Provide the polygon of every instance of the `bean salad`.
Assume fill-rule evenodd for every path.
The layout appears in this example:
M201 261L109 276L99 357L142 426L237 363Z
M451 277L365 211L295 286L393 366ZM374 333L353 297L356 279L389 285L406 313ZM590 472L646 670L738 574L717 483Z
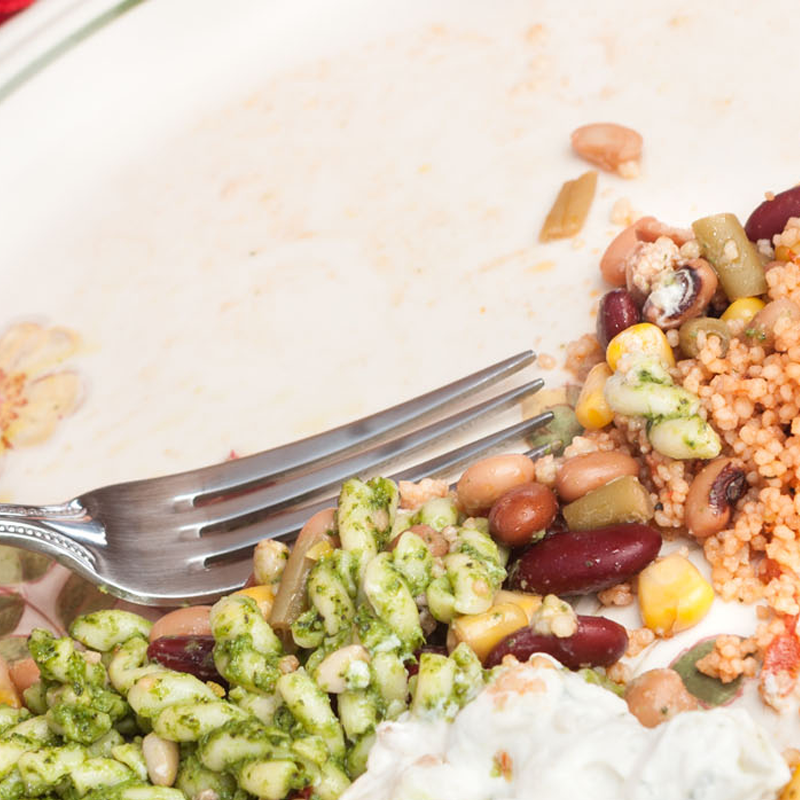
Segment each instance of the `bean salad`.
M677 669L655 669L633 678L621 658L695 626L718 600L763 601L762 624L750 639L722 635L694 667L721 684L757 676L766 702L780 709L794 691L800 666L798 558L800 519L793 500L800 471L800 218L800 190L792 189L761 204L743 227L732 213L706 217L681 230L645 216L618 235L599 262L600 273L613 287L599 301L596 335L583 342L579 387L557 391L553 424L535 437L552 445L550 454L536 461L515 453L487 457L466 469L452 492L444 481L396 482L380 477L345 481L335 506L311 516L292 547L266 540L255 548L252 577L245 588L210 605L175 610L154 623L124 610L103 610L77 618L64 638L37 628L29 638L30 659L0 669L0 800L34 797L97 800L226 800L302 798L337 800L363 772L380 723L404 717L451 720L505 665L543 653L621 697L641 724L650 728L700 704ZM595 595L604 606L637 604L642 628L629 630L606 616L576 614L572 599ZM700 546L712 568L710 582L681 549L660 557L663 542L679 534ZM583 130L578 145L594 149L596 142Z

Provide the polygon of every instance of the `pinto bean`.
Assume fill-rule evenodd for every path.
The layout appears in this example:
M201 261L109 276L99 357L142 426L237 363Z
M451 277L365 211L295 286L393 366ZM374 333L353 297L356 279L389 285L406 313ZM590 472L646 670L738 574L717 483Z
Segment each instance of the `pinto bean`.
M690 229L679 228L668 225L660 221L653 217L645 217L638 221L636 225L637 238L641 241L648 242L654 242L659 238L664 236L670 239L679 247L694 239L694 232Z
M621 476L627 475L637 477L640 468L635 459L624 453L611 451L581 454L567 459L559 469L556 480L556 490L563 501L569 503Z
M637 677L627 685L625 699L631 712L644 727L652 728L683 711L698 709L697 699L688 692L679 674L670 668L650 670Z
M745 327L744 335L749 342L763 347L768 350L774 349L775 341L775 326L779 319L784 318L794 321L800 319L800 307L792 301L786 298L782 298L769 303L761 309Z
M289 556L283 571L280 584L270 614L269 623L283 641L287 648L293 647L290 627L307 607L307 580L311 569L316 562L306 556L315 546L324 543L331 543L336 530L336 508L320 510L308 520L301 530Z
M643 141L641 136L637 131L615 123L593 123L577 128L571 135L571 142L573 150L584 159L608 171L618 171L622 165L631 162L636 162L640 159Z
M640 322L641 316L639 309L628 289L618 288L607 293L601 298L598 308L596 334L601 347L606 348L610 340L620 332Z
M724 529L729 523L733 507L747 488L745 473L739 461L732 458L723 457L710 462L693 480L685 501L685 522L689 532L699 539L704 539Z
M14 662L9 665L9 671L10 677L20 696L31 686L40 681L40 670L33 658L28 657Z
M425 543L432 556L437 557L446 555L449 549L449 545L447 539L438 531L431 526L426 524L416 524L407 529L420 537ZM397 536L391 542L388 547L389 550L394 550L401 536Z
M510 570L509 587L513 590L543 594L567 595L586 594L603 590L628 580L638 573L656 557L661 545L661 535L648 525L629 523L582 531L574 531L553 535L533 545L523 553Z
M504 454L483 459L470 466L463 474L457 485L458 503L468 515L477 515L488 510L501 496L514 487L533 481L535 472L534 464L530 458L521 454Z
M553 522L559 507L554 494L548 487L538 483L531 483L518 486L505 493L492 506L489 515L489 527L491 535L502 544L512 547L521 546L531 541L534 534L547 528Z
M202 605L183 608L170 612L158 619L153 625L150 632L150 643L164 636L195 635L211 635L211 630L209 620L211 606Z
M577 631L571 636L560 638L555 636L538 634L533 628L525 627L510 634L492 649L484 663L487 668L498 666L506 655L512 655L521 661L527 661L534 653L546 653L557 659L566 667L573 670L588 666L595 667L612 665L622 657L628 645L628 636L624 627L604 617L579 615Z
M600 260L600 270L603 277L608 283L618 287L624 287L626 283L626 269L628 261L638 247L640 242L638 231L640 226L650 221L657 221L652 217L644 217L625 229L612 240Z

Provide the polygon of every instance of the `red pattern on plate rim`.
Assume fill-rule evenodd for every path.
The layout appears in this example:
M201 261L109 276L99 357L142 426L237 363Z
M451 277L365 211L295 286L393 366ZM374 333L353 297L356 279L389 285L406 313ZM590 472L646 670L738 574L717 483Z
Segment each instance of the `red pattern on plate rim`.
M14 15L31 5L34 0L0 0L0 24L1 24Z

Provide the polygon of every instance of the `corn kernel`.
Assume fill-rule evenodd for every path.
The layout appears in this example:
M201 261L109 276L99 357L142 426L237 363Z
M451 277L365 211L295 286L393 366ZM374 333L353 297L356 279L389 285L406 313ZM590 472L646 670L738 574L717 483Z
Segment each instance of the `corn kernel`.
M796 260L800 254L800 241L789 246L785 245L778 245L775 250L775 260L782 262L787 262Z
M788 784L784 787L780 795L779 800L800 800L800 765L793 772L792 777Z
M641 572L638 579L638 598L641 614L645 625L659 635L668 636L690 628L699 622L709 610L714 598L714 590L687 557L674 553L652 563Z
M537 594L530 594L522 592L506 590L501 589L494 596L493 604L496 605L511 603L517 605L522 608L530 622L534 613L542 603L542 596Z
M604 363L599 363L592 368L587 377L581 390L575 409L576 418L585 429L599 429L604 427L612 421L614 413L606 401L604 391L606 382L612 373L608 366Z
M275 595L275 591L273 587L269 585L258 585L239 590L233 594L244 595L253 599L256 603L265 619L270 616Z
M515 603L503 603L492 606L488 611L479 614L460 616L453 620L451 629L457 642L466 642L482 662L494 647L504 638L515 631L528 625L528 619L523 609Z
M726 322L737 321L749 322L765 305L763 301L756 297L740 298L732 302L721 316L721 319Z
M16 691L11 688L2 688L0 691L0 705L8 705L14 708L20 708L22 705L20 698Z
M649 323L639 323L620 332L609 342L606 352L606 359L611 370L616 370L619 363L622 358L629 355L650 357L658 360L665 366L670 368L675 366L674 354L664 332L656 325Z
M315 561L319 560L323 557L333 552L334 548L327 538L321 540L309 548L304 554L305 558Z
M0 705L8 705L14 708L19 708L23 706L18 692L12 680L6 661L0 656Z

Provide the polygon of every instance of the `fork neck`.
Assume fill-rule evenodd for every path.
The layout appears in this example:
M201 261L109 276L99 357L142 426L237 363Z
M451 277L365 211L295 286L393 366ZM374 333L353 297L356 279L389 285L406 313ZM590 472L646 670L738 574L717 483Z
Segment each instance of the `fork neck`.
M67 536L75 541L88 544L102 544L105 540L105 533L101 524L92 518L89 512L77 498L62 504L37 506L14 504L0 504L0 525L4 522L25 522L46 527L54 532Z

